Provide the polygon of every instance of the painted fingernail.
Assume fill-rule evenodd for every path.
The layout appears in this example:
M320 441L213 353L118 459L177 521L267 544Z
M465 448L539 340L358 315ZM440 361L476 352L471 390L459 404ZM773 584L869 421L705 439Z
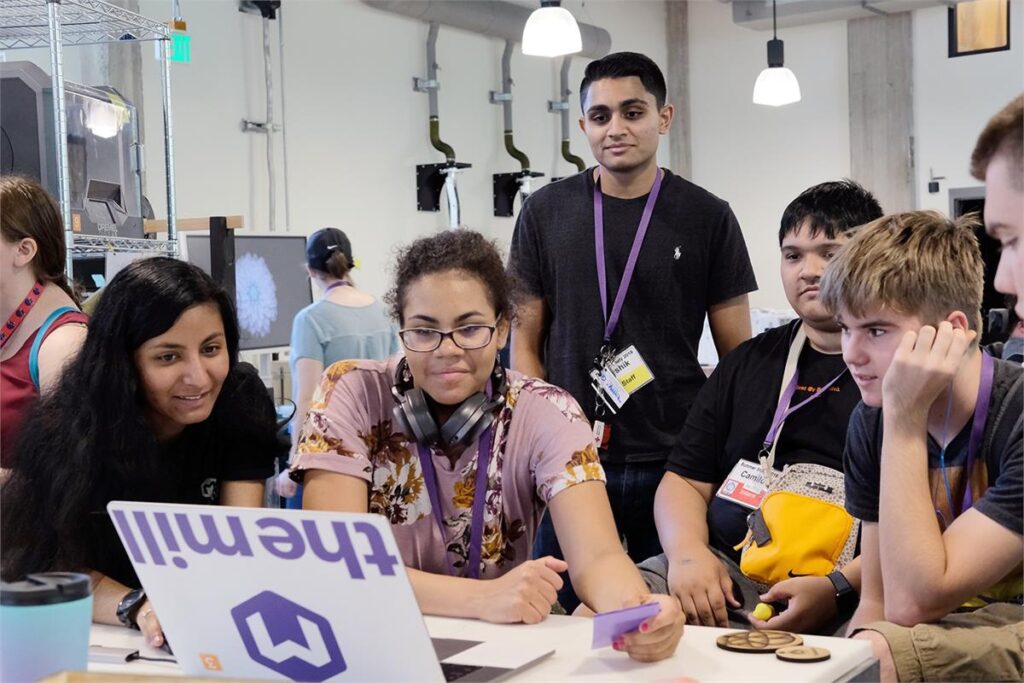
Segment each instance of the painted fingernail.
M646 623L642 623L639 629L642 633L645 633L649 631L649 625Z
M617 651L621 650L621 645L620 641L616 640L617 641L614 641L612 645L613 649Z

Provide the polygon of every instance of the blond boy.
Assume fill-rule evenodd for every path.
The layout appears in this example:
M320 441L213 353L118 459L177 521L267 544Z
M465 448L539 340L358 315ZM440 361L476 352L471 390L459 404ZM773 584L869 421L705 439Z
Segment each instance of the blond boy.
M864 399L851 417L844 460L847 510L862 521L862 599L851 623L851 634L870 641L881 664L882 680L1022 680L1024 610L1020 603L1024 546L1022 403L1023 378L1020 366L984 357L977 346L984 270L973 227L968 221L953 222L934 211L889 215L864 227L825 270L820 297L841 324L843 355Z

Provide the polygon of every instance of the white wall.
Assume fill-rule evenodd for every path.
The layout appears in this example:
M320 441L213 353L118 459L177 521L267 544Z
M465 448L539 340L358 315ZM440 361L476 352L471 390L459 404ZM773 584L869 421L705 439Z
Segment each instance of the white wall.
M380 295L386 289L393 246L447 226L446 207L436 214L416 211L415 165L444 161L428 142L428 97L411 89L413 76L425 76L426 23L372 9L354 0L289 0L283 11L291 230L304 235L329 224L347 231L362 269L355 274L360 285ZM239 131L242 118L260 121L265 117L261 19L238 11L235 0L181 0L181 11L192 37L192 61L189 65L172 64L172 92L178 217L243 214L247 228L264 233L268 223L265 137ZM491 173L517 171L520 165L503 151L501 108L488 102L488 91L499 89L503 42L442 26L438 41L441 135L472 168L458 178L463 223L492 236L506 247L515 221L493 217ZM512 61L516 145L530 157L533 168L549 176L575 173L575 168L560 158L560 119L547 111L547 100L557 98L560 61L522 56L517 49ZM641 50L663 65L666 57L663 3L656 0L626 2L565 2L579 20L608 29L614 50ZM150 43L143 46L147 155L147 193L159 217L165 213L160 72ZM66 52L68 79L82 78L81 61L96 59L95 49L70 47ZM572 152L593 163L586 142L576 125L580 102L572 95ZM281 146L276 148L278 197L276 214L279 232L285 228ZM168 19L168 0L141 0L141 13L158 20ZM276 91L281 89L276 28L271 28ZM588 59L575 59L569 81L575 91ZM31 56L49 70L47 54L34 51L8 54L8 60ZM668 164L668 145L663 146L663 163Z
M778 276L777 228L784 206L807 186L850 174L849 128L848 47L846 21L782 29L778 36L785 41L786 63L799 78L803 97L800 103L776 109L752 105L750 99L754 80L765 63L765 42L771 35L733 25L729 3L693 1L690 10L691 104L694 170L692 179L730 202L742 226L761 289L750 298L756 307L783 308L787 306ZM913 13L913 61L917 206L949 212L948 188L979 186L969 174L968 162L976 137L990 116L1024 89L1024 0L1012 0L1010 51L948 59L947 54L947 11L944 6L918 10ZM948 179L942 181L940 194L927 193L929 169Z
M427 140L428 96L412 90L413 76L425 76L426 23L369 8L355 0L288 0L283 11L291 230L304 235L329 224L347 231L363 268L355 274L360 285L379 294L388 287L387 266L395 245L447 226L446 207L436 214L416 211L415 165L444 161ZM178 217L243 214L248 228L263 233L268 225L265 138L240 132L241 119L265 119L261 19L238 11L236 0L181 0L181 12L192 38L192 64L172 64L172 92ZM520 165L503 151L501 108L488 102L488 91L499 89L503 42L441 26L438 47L441 135L472 168L458 178L463 222L507 244L515 221L493 216L491 173L517 171ZM515 143L547 177L571 174L576 168L560 159L560 119L547 111L547 100L557 98L560 61L522 56L517 49L513 58ZM602 1L570 0L564 3L581 21L605 28L612 36L612 50L640 50L665 65L664 5L659 0ZM158 216L165 214L160 74L151 43L143 45L147 156L147 193ZM95 48L68 48L65 52L67 80L83 79L82 62L98 59ZM572 95L572 151L592 164L592 155L576 125L580 102ZM140 0L142 14L161 21L169 18L169 0ZM277 224L280 231L285 225L281 148L277 145ZM48 54L35 50L9 52L7 60L31 58L49 71ZM578 58L570 71L571 89L578 87L587 59ZM272 29L275 89L280 90L276 25ZM666 143L662 163L669 164Z
M730 4L718 2L694 2L690 7L691 103L694 182L730 202L744 233L760 288L751 298L752 307L788 308L778 275L779 259L777 232L783 209L799 192L816 183L848 176L850 169L846 23L838 22L783 29L778 36L785 41L785 63L798 76L803 100L779 109L752 104L753 83L766 65L766 42L772 34L733 25Z
M284 12L292 231L304 234L329 223L348 231L363 267L358 281L373 292L383 293L393 246L447 225L446 216L415 211L414 166L442 160L427 140L427 96L412 90L412 76L424 76L426 24L369 8L355 0L289 0ZM777 109L755 106L750 101L753 83L765 63L765 42L771 34L733 25L729 3L707 0L690 2L691 119L694 181L730 202L742 225L761 288L751 297L754 307L787 307L778 276L777 227L784 206L807 186L850 174L846 22L782 29L787 64L798 76L804 96L800 103ZM264 118L263 68L260 19L237 12L235 0L181 0L192 39L192 64L172 66L178 216L242 213L251 229L265 232L267 222L265 139L239 131L241 118ZM947 59L945 7L914 12L914 94L918 200L921 207L948 210L947 188L977 185L967 172L968 155L985 120L1024 86L1024 0L1012 0L1012 51ZM459 178L464 223L507 243L514 221L492 216L491 174L519 168L503 151L500 108L487 102L487 93L499 86L502 42L442 27L439 41L441 134L473 168ZM559 158L559 117L546 112L546 102L557 95L559 61L527 57L514 55L516 143L547 176L568 174L574 169ZM667 69L663 3L657 0L566 0L578 19L609 30L613 49L646 52ZM159 215L164 212L159 70L150 43L143 50L149 195ZM81 79L96 55L89 47L65 50L67 79ZM592 163L588 146L575 124L579 101L573 97L572 151ZM168 0L140 0L143 13L160 20L168 18ZM946 177L939 195L926 193L928 169ZM6 59L30 58L50 69L43 51L13 51ZM570 81L575 90L587 59L575 59ZM277 201L278 226L284 227L283 193ZM660 163L668 165L668 144L663 144ZM284 187L278 146L278 188ZM274 37L275 87L280 88Z
M947 9L942 6L914 12L913 30L914 48L913 59L915 130L917 151L916 186L918 205L924 208L950 212L948 193L949 188L977 187L982 184L969 174L969 159L978 135L990 117L1024 89L1024 0L1011 0L1011 50L948 59ZM938 176L945 176L937 194L928 194L929 168Z

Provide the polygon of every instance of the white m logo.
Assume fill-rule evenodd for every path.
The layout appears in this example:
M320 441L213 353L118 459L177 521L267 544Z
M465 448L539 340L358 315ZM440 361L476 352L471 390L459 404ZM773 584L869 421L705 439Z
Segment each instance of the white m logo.
M258 650L262 655L276 663L280 663L292 658L296 657L314 667L320 667L325 665L331 660L331 656L324 641L320 630L314 622L300 615L296 615L307 646L303 647L290 639L278 644L273 644L261 614L257 612L247 616L245 620Z

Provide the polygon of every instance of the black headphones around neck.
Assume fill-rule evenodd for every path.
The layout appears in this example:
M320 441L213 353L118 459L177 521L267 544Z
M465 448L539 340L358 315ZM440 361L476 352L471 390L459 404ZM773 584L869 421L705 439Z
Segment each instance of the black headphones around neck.
M508 386L506 372L497 361L490 376L492 395L489 399L485 392L478 392L466 398L440 427L431 412L426 394L420 389L414 387L407 361L403 356L397 366L392 393L396 401L393 411L394 425L408 437L421 444L428 445L436 443L447 449L457 445L467 446L493 423L498 409L504 405Z

